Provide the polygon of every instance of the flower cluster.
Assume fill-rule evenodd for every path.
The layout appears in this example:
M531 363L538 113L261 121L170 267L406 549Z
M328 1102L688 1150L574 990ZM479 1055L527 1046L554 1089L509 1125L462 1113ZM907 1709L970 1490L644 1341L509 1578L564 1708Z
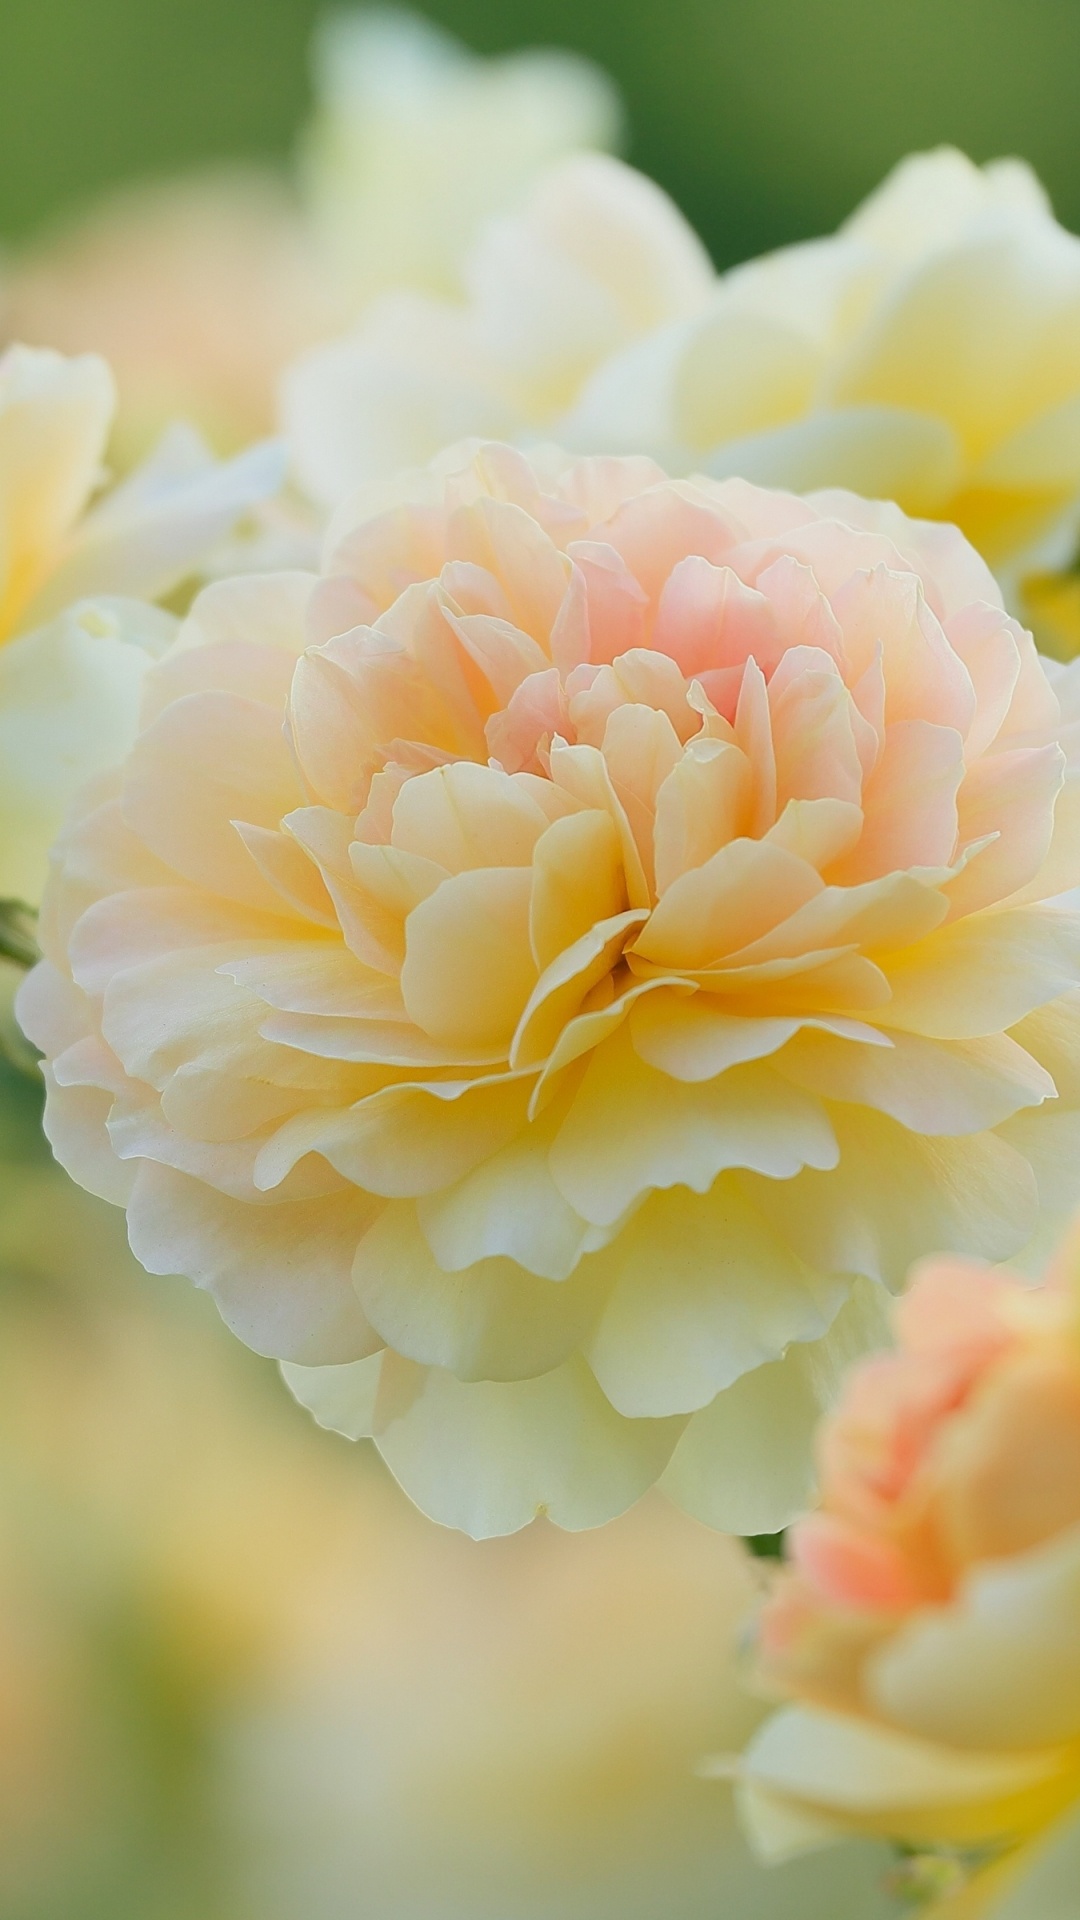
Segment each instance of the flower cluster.
M475 1533L507 1532L543 1510L571 1528L607 1520L658 1478L690 1509L737 1532L780 1527L807 1498L809 1430L843 1360L881 1338L881 1293L934 1247L1005 1258L1028 1240L1043 1198L1074 1202L1080 920L1047 901L1080 876L1080 845L1060 701L981 561L959 534L839 494L806 501L732 481L672 482L646 460L537 461L488 445L404 479L381 512L347 509L330 529L323 575L229 580L208 590L146 685L143 730L117 778L91 792L60 844L41 922L46 961L24 988L21 1017L48 1058L50 1138L80 1180L127 1205L132 1246L151 1271L192 1274L247 1341L286 1360L292 1387L330 1425L369 1434L422 1507Z
M820 1437L823 1504L793 1530L791 1569L782 1576L762 1620L759 1657L767 1680L800 1703L781 1710L751 1745L743 1770L744 1811L761 1849L774 1857L848 1830L883 1832L916 1850L911 1875L944 1863L971 1870L972 1914L1020 1884L1028 1889L1016 1913L1043 1911L1024 1875L1032 1869L1031 1846L1080 1801L1080 1683L1076 1633L1080 1596L1080 1294L1075 1234L1043 1287L1035 1290L969 1262L928 1262L894 1313L898 1350L857 1367ZM1075 1876L1076 1835L1070 1835L1065 1854Z
M1058 226L1030 169L1010 160L979 170L957 151L944 150L906 160L832 238L795 246L717 277L681 215L647 179L601 156L568 161L542 180L521 210L489 226L471 259L467 305L395 300L374 312L355 334L302 358L286 382L286 417L300 475L315 497L333 504L347 488L431 454L460 432L488 431L528 443L546 435L586 453L650 453L674 471L732 475L795 489L840 485L959 525L1010 586L1021 570L1067 562L1076 533L1080 470L1080 241Z
M433 1531L399 1578L433 1577L437 1627L400 1635L401 1666L417 1670L401 1723L352 1827L388 1897L449 1885L462 1808L515 1821L554 1885L565 1865L623 1851L642 1796L705 1741L711 1715L682 1709L712 1594L721 1620L705 1687L735 1690L736 1666L721 1640L753 1587L760 1599L753 1672L770 1705L725 1703L727 1734L750 1745L726 1763L747 1835L774 1862L859 1834L856 1881L893 1858L897 1892L947 1920L1047 1920L1076 1910L1080 1866L1080 239L1062 230L1030 168L1012 159L978 167L951 149L911 156L833 233L718 274L693 229L656 184L612 157L622 117L606 76L575 55L477 56L409 13L375 9L319 29L314 114L289 172L252 166L135 187L5 264L0 352L0 1100L46 1082L45 1132L75 1181L124 1210L130 1249L150 1274L188 1276L324 1428L371 1441L420 1512L476 1538L547 1521L596 1529L661 1490L601 1540L553 1543L545 1526L477 1555ZM299 1561L266 1615L296 1612L322 1663L371 1685ZM512 1613L540 1764L505 1707L508 1640L492 1657L488 1622ZM431 1845L415 1883L400 1875L394 1768L414 1812L425 1779ZM9 1167L5 1249L20 1261L26 1222L60 1190ZM455 1603L483 1658L462 1663L433 1719L425 1672L444 1664ZM762 1572L739 1542L687 1529L675 1508L734 1536L789 1532L781 1565ZM664 1826L663 1875L711 1804ZM596 1622L621 1625L610 1670L595 1661ZM622 1673L650 1665L626 1716ZM226 1425L203 1436L200 1458L230 1444ZM314 1461L331 1443L293 1422Z

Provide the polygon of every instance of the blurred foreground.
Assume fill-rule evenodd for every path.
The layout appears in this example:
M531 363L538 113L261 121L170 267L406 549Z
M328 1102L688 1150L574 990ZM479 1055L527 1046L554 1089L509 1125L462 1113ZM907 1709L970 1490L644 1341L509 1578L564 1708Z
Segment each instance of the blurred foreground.
M125 1250L120 1215L78 1193L45 1157L33 1083L0 1068L0 1913L2 1920L519 1920L873 1920L889 1911L876 1891L880 1856L858 1852L764 1873L736 1837L726 1790L693 1774L701 1754L740 1745L759 1715L734 1675L735 1641L753 1599L755 1575L736 1545L650 1502L599 1533L570 1537L544 1525L481 1546L424 1522L385 1476L374 1454L318 1431L287 1398L273 1370L224 1334L209 1302L185 1285L142 1276Z

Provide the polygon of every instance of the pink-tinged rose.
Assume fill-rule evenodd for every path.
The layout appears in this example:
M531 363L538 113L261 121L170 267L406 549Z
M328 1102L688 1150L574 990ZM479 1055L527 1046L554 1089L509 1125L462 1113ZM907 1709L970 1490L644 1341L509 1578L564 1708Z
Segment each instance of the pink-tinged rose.
M1073 1860L1076 1843L1062 1819L1080 1799L1080 1295L1076 1231L1038 1290L971 1261L929 1260L893 1312L897 1350L857 1366L819 1436L821 1507L793 1528L789 1558L760 1624L759 1649L763 1678L793 1700L758 1736L744 1763L742 1798L751 1833L774 1856L846 1830L882 1832L928 1853L914 1877L951 1858L965 1885L941 1913L1040 1913L1027 1874L1050 1872L1057 1849Z
M117 781L90 794L60 846L41 924L48 960L23 991L23 1022L47 1055L49 1137L77 1178L128 1207L131 1242L146 1266L209 1286L240 1336L287 1361L290 1384L327 1424L374 1437L393 1470L424 1509L477 1534L512 1530L543 1509L569 1528L603 1522L660 1477L675 1500L730 1532L781 1527L809 1498L811 1430L846 1360L881 1340L884 1295L934 1245L999 1260L1025 1244L1045 1204L1077 1197L1079 919L1050 903L1080 869L1068 727L1028 636L1005 614L987 569L958 533L843 494L803 500L730 481L673 482L646 459L567 461L485 446L403 479L390 500L346 507L329 531L323 575L227 580L203 594L175 646L148 678L143 730Z

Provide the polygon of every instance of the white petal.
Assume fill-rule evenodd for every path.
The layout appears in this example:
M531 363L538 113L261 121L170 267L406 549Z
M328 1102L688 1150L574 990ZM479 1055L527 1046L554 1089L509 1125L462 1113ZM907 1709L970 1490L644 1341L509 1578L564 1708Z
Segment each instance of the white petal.
M144 466L85 517L63 563L52 574L28 610L27 618L40 623L74 600L101 593L123 593L153 601L194 572L210 550L253 505L277 492L284 476L284 452L270 441L226 462L216 462L190 428L173 427Z
M374 1351L380 1344L366 1322L350 1281L356 1248L374 1209L370 1198L353 1192L272 1206L250 1205L231 1199L174 1170L147 1162L140 1166L128 1208L129 1239L135 1256L151 1274L183 1274L211 1292L227 1325L258 1352L310 1363L352 1360Z
M849 1291L848 1279L807 1269L775 1233L732 1175L719 1179L707 1195L668 1194L652 1196L591 1265L609 1273L614 1288L585 1352L611 1404L630 1417L653 1417L703 1408L737 1379L781 1355L791 1342L811 1341L823 1335Z
M401 1354L422 1364L446 1368L460 1380L523 1380L546 1374L578 1349L594 1323L605 1290L603 1274L584 1266L562 1284L535 1276L510 1259L495 1256L453 1273L440 1269L421 1231L414 1206L400 1201L385 1209L359 1244L353 1268L354 1285L368 1319L383 1339Z
M92 777L121 761L135 739L143 678L176 626L168 615L133 602L104 601L74 609L48 627L8 643L0 652L0 894L37 903L47 872L47 854L74 796Z

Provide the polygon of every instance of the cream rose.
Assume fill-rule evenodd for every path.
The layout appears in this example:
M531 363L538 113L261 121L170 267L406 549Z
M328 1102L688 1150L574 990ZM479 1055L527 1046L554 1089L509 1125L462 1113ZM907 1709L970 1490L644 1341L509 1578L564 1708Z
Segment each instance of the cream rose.
M176 625L170 616L144 604L183 581L248 508L273 491L281 479L280 454L269 444L222 466L214 462L193 433L178 427L125 483L97 501L115 402L113 379L105 363L92 355L69 360L49 351L15 347L0 356L0 895L36 904L45 875L48 849L74 793L93 774L123 757L135 734L141 677L153 657L169 643Z
M761 1625L761 1657L765 1678L795 1699L756 1736L743 1766L741 1794L746 1821L762 1852L774 1859L847 1831L884 1833L916 1850L899 1878L912 1892L941 1890L944 1914L1033 1916L1068 1911L1052 1894L1075 1881L1080 1839L1080 1295L1076 1236L1043 1288L1033 1290L972 1263L928 1262L894 1315L899 1350L858 1367L819 1437L822 1507L793 1530L793 1568L782 1575Z
M132 1244L146 1267L206 1284L243 1338L287 1361L292 1388L330 1425L374 1437L393 1471L427 1512L478 1534L513 1530L542 1510L568 1528L605 1521L658 1479L689 1510L732 1532L779 1528L809 1495L809 1432L844 1360L881 1337L882 1293L933 1245L1002 1259L1027 1241L1044 1200L1074 1200L1080 1184L1075 1066L1080 919L1046 902L1077 877L1080 843L1058 699L982 563L959 534L844 495L803 500L734 482L673 483L646 460L537 461L491 445L405 479L381 512L350 506L330 529L323 575L227 580L204 593L174 648L146 679L143 731L118 778L90 794L60 846L41 922L47 961L22 990L22 1020L47 1057L49 1138L79 1180L127 1206Z
M350 485L432 453L449 432L495 431L526 443L544 433L588 453L650 452L675 472L702 471L795 488L839 485L897 501L906 511L958 523L1018 598L1022 571L1067 562L1076 532L1080 494L1080 241L1056 224L1039 183L1021 162L998 162L981 170L953 150L907 159L833 237L782 250L717 278L675 208L644 179L609 159L572 160L550 174L516 216L492 224L470 263L468 304L384 309L353 336L301 360L285 385L285 417L300 475L315 497L333 504Z

